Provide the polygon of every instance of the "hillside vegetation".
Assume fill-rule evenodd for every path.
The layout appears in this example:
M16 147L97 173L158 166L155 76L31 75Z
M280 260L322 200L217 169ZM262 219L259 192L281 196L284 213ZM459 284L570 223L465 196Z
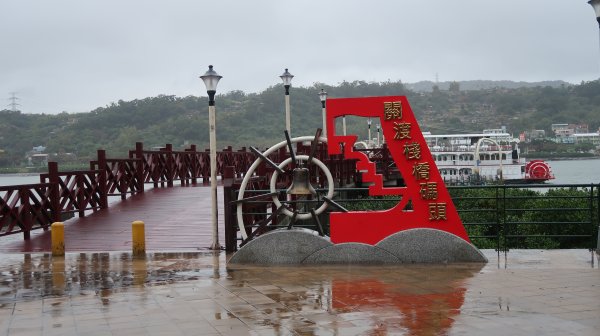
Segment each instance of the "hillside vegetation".
M549 132L551 123L588 123L591 131L600 128L600 80L573 85L551 82L552 86L533 86L513 88L497 87L465 91L459 83L451 82L446 90L434 85L431 91L412 91L400 82L367 83L363 81L345 82L332 86L317 83L310 87L292 87L291 94L292 136L311 135L321 124L321 105L317 95L322 87L332 97L406 95L423 129L438 133L472 132L504 125L513 133L531 129L544 129ZM208 147L208 118L206 97L161 95L130 101L119 101L86 113L48 115L44 114L28 114L6 110L0 111L0 151L0 167L17 166L24 162L26 153L36 146L47 146L46 153L58 153L60 157L67 157L66 153L73 153L78 161L85 162L94 156L98 148L106 149L112 157L123 155L138 141L144 142L146 148L172 143L176 149L191 143L198 144L200 151ZM216 99L218 147L269 146L283 139L284 119L284 90L282 85L276 85L261 92L248 94L241 91L234 91L218 95ZM358 133L361 138L367 137L367 122L358 118L348 118L349 133ZM371 128L374 133L376 121Z

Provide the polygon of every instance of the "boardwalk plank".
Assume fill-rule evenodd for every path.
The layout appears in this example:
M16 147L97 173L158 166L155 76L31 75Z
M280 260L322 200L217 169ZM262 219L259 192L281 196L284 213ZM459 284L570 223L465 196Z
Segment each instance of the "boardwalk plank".
M65 222L65 243L67 252L111 251L131 251L131 223L137 219L145 222L147 251L185 250L199 250L208 248L212 242L210 187L193 186L151 189L142 194L135 195L123 201L118 201L110 205L108 209L102 210L83 218L74 218ZM0 252L51 252L51 239L50 232L32 232L31 241L23 241L21 235L13 237L1 237L0 242ZM220 244L224 244L222 188L218 188Z

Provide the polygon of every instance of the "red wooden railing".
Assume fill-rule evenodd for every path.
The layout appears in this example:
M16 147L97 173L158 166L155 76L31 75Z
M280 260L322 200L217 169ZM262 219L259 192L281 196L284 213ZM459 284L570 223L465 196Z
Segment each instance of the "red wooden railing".
M39 184L33 184L14 186L0 186L0 193L4 194L0 199L0 235L23 232L25 239L29 239L31 230L37 225L41 228L47 229L52 220L53 216L50 195L52 193L53 185L48 183L41 183Z
M158 150L145 150L142 143L136 143L136 149L129 152L129 158L107 158L104 150L98 150L96 160L90 162L90 170L59 172L57 162L48 162L48 173L40 174L40 184L0 186L0 236L23 233L25 239L29 239L31 231L37 229L47 230L51 223L72 216L76 213L80 217L92 212L108 207L108 198L115 195L125 200L128 195L144 192L144 183L151 183L156 187L172 187L175 180L184 185L195 183L200 177L206 185L210 177L208 152L197 152L195 144L183 151L173 151L170 143ZM242 176L254 159L254 155L246 150L234 151L229 147L217 154L218 163L217 168L221 176L225 167L232 166L238 176Z

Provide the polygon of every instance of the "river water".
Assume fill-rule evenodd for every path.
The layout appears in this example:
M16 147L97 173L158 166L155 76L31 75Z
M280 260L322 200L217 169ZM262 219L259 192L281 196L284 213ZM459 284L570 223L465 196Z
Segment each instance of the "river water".
M0 174L0 186L16 185L25 184L31 184L40 183L39 174Z
M551 184L587 184L594 183L596 184L600 183L600 159L588 159L586 160L567 160L547 161L551 168L555 176L555 179L550 181Z
M600 159L590 159L586 160L564 160L548 161L549 164L556 178L548 183L555 184L581 184L600 183ZM39 183L39 174L5 174L0 176L0 186L36 183Z

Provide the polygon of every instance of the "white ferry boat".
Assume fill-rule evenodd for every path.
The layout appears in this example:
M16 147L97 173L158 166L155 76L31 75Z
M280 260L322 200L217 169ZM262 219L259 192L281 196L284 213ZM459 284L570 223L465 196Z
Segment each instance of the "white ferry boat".
M442 177L448 183L466 183L480 181L503 181L507 183L540 183L554 178L550 166L542 160L527 161L521 157L517 139L513 138L504 128L484 130L483 133L434 135L426 131L423 134Z
M453 134L435 135L428 132L422 132L429 147L435 163L442 177L447 184L476 184L486 182L501 181L505 183L541 183L555 178L549 165L542 160L535 160L527 161L521 157L518 145L519 140L514 138L503 128L485 130L481 133L463 134ZM356 144L357 148L365 150L378 148L377 141L361 141ZM371 152L370 156L379 155Z

